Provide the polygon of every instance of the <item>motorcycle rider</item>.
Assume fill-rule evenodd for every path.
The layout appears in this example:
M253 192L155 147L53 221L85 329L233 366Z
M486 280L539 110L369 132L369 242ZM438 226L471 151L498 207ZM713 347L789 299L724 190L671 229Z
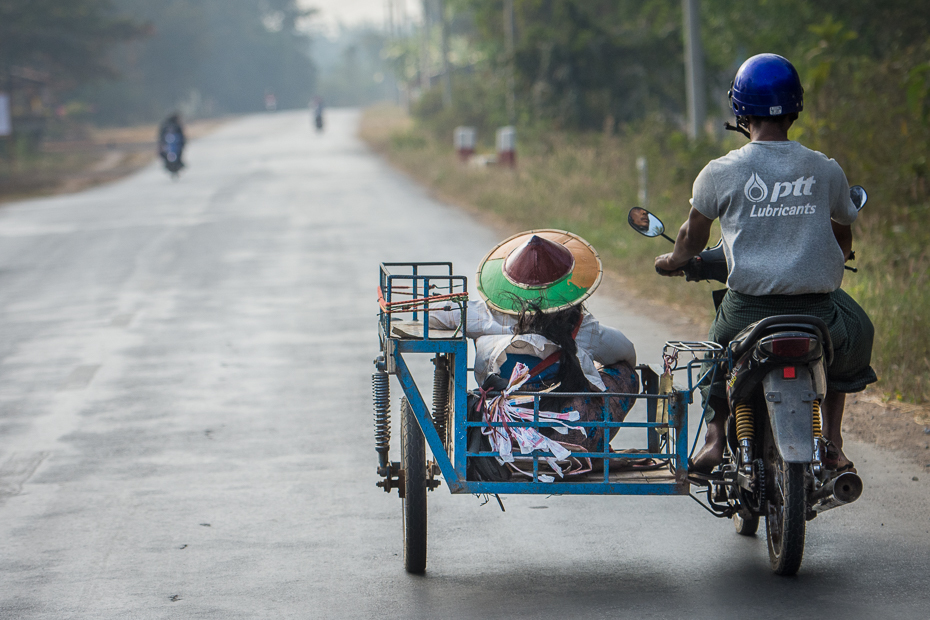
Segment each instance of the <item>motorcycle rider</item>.
M169 135L173 135L175 140L179 142L177 151L178 155L178 163L182 168L184 165L182 159L183 150L185 143L185 138L180 118L180 114L176 112L166 118L159 127L158 146L159 144L159 155L167 166L168 160L167 161L168 154L167 139Z
M315 95L311 100L310 104L313 114L314 120L314 124L318 132L323 129L323 119L324 103L321 97Z
M729 94L731 107L737 118L737 128L751 139L747 145L709 163L695 179L689 217L680 229L673 252L656 257L655 266L674 275L683 275L681 268L705 248L713 220L719 218L729 272L727 293L719 307L708 337L725 347L747 325L772 315L805 314L819 317L828 325L834 347L834 361L828 369L827 390L823 404L823 436L826 441L825 468L837 471L855 470L843 451L841 428L846 393L860 391L878 379L870 365L874 328L864 310L841 289L844 262L850 258L852 245L851 225L858 213L850 198L847 179L838 162L788 139L788 130L803 108L803 91L797 71L787 59L774 54L759 54L748 59L737 72ZM706 474L722 462L728 409L722 377L704 392L709 406L705 444L690 464L693 471Z

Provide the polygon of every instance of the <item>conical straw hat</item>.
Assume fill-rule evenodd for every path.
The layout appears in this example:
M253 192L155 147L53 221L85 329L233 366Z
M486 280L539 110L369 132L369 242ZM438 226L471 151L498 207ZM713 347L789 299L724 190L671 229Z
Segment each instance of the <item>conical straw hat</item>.
M581 303L591 295L601 281L602 265L597 253L592 246L579 236L563 230L542 229L522 232L503 241L482 260L477 271L477 289L490 307L508 314L519 314L526 302L534 304L549 314Z

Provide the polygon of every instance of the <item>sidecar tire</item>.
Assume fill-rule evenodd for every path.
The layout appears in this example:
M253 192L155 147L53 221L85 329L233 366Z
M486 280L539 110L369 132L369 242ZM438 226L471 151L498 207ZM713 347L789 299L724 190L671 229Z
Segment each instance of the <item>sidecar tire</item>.
M404 397L401 402L401 466L404 472L404 492L402 502L404 565L407 572L414 574L425 573L426 563L427 531L427 488L425 439L410 405Z
M760 519L758 515L752 515L744 518L742 510L733 515L733 521L736 533L740 535L750 537L756 535L759 525Z

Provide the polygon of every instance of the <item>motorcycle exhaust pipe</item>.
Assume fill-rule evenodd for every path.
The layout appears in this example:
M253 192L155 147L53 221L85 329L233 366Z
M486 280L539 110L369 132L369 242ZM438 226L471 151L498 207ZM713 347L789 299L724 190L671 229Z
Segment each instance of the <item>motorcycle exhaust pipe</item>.
M845 472L831 480L809 496L813 510L819 513L833 508L851 503L857 500L861 495L863 488L862 480L857 474L850 472Z

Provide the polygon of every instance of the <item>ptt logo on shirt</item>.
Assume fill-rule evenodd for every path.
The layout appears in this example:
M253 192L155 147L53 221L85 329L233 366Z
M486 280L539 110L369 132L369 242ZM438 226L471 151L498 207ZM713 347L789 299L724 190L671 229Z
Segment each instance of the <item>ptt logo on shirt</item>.
M764 201L768 195L768 187L757 173L752 173L744 188L744 192L747 199L751 202L755 203Z
M792 196L812 195L812 187L816 181L813 176L804 178L803 176L793 181L779 181L774 184L769 200L774 203L781 198ZM744 194L750 202L757 203L765 201L769 194L768 187L759 175L753 172L744 187Z

